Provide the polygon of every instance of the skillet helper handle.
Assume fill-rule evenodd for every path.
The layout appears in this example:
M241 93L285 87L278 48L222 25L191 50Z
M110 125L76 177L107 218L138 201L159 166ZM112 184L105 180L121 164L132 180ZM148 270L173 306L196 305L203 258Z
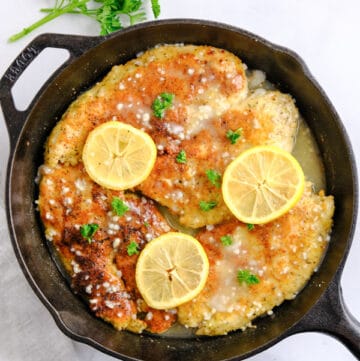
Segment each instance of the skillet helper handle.
M17 57L9 67L3 76L0 80L0 104L3 111L5 120L9 134L10 140L10 146L13 150L24 123L31 109L31 104L25 111L20 111L16 109L11 91L12 88L21 75L34 59L46 48L62 48L68 50L70 54L69 59L56 70L52 76L57 74L70 63L86 51L104 40L104 37L96 37L78 36L59 34L44 34L37 37L25 47L25 48ZM35 96L35 99L39 96ZM39 93L43 90L41 89Z
M337 276L331 283L327 290L320 299L313 309L295 326L294 333L309 331L317 331L325 333L336 338L344 344L353 354L356 358L360 360L360 322L351 314L346 305L343 298L343 293L340 284L340 276Z

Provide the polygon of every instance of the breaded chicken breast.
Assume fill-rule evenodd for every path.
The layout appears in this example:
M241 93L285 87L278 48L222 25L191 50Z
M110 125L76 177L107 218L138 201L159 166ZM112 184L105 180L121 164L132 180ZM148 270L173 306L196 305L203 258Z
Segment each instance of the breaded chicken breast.
M145 194L166 206L174 213L179 216L180 223L188 227L197 228L207 225L218 224L233 217L223 200L220 188L222 175L227 165L243 151L253 146L260 145L275 145L288 151L292 150L298 123L299 114L291 97L276 91L257 91L239 104L232 106L220 116L203 120L207 125L203 127L193 136L180 142L178 147L173 149L167 148L160 152L154 168L147 180L138 187ZM227 135L229 131L235 132L237 129L240 136L234 145ZM179 163L175 161L177 155L181 151L185 151L187 163ZM203 209L201 202L216 204L213 209ZM217 182L209 175L209 171L218 176Z
M196 235L204 247L210 260L210 273L205 288L196 299L180 306L178 312L179 322L189 327L198 327L197 334L202 335L221 335L237 329L244 329L250 325L252 320L262 314L271 313L273 308L285 300L294 298L306 283L321 261L328 243L334 209L333 197L313 193L311 184L308 183L305 192L298 204L285 215L270 223L263 225L257 225L250 231L246 224L236 221L230 221L216 227L210 227ZM247 284L238 280L237 275L239 271L247 271L258 278L259 283ZM227 246L223 244L220 239L225 236L232 238L232 244Z
M138 254L148 241L172 229L168 225L151 200L131 194L101 188L88 177L82 165L73 166L43 166L41 170L42 175L38 205L45 230L46 237L53 245L71 279L71 285L75 292L84 296L90 308L98 316L111 323L118 329L126 329L137 332L147 329L153 332L163 332L175 322L175 313L150 309L141 299L135 283L135 268ZM98 228L95 233L89 238L83 236L82 227L95 224ZM115 211L112 204L115 198L120 206L120 216ZM148 313L152 317L145 317Z
M219 187L209 182L207 171L214 171L221 176L227 165L242 151L251 146L262 144L272 144L291 151L297 127L298 113L291 97L276 91L256 92L247 98L248 92L245 68L240 59L225 50L204 46L163 46L151 50L124 65L115 66L104 80L82 95L73 103L55 128L48 142L46 152L46 163L50 165L61 163L74 165L81 161L82 148L89 132L99 124L114 119L128 123L149 133L157 145L158 157L152 173L137 189L150 198L169 208L172 213L180 217L180 223L187 227L197 228L209 224L219 223L232 217L223 202ZM164 92L175 95L173 103L162 118L155 117L152 107L154 100ZM233 145L228 132L240 132L241 138ZM213 209L205 210L200 207L200 202L217 204ZM185 154L186 161L180 163L177 159L179 153Z

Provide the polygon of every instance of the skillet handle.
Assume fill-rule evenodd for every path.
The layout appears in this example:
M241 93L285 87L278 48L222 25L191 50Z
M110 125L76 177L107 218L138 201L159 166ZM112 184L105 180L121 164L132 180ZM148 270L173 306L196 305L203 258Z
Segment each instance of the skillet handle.
M69 59L57 69L51 77L53 78L72 61L77 58L87 50L104 40L104 37L96 37L80 36L57 34L44 34L37 37L25 47L25 48L17 57L9 67L3 76L0 80L0 104L2 108L10 139L10 144L11 150L13 150L24 123L34 103L38 97L37 94L31 104L26 110L22 111L17 110L15 106L11 90L14 85L24 71L35 58L47 47L58 48L62 48L68 50L70 54ZM38 94L42 92L42 88Z
M339 273L330 284L327 290L322 296L316 305L311 310L294 328L291 333L296 333L310 331L316 331L325 333L336 338L344 344L353 354L356 358L360 360L360 322L355 319L348 309L344 302L342 290L340 284L340 277Z

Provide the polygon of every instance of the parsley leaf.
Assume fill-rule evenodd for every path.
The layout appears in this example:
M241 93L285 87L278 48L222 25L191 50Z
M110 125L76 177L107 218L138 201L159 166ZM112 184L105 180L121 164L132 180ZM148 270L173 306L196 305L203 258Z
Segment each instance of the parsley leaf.
M123 0L122 11L125 13L129 13L134 12L139 10L142 4L142 1L140 0ZM121 1L115 0L115 3L119 3ZM106 1L104 2L108 1L110 0L105 0Z
M238 129L234 131L230 130L229 129L226 133L226 137L230 140L231 144L235 144L240 137L242 136L242 128L238 128Z
M255 275L251 273L247 270L238 270L237 277L239 283L245 283L248 285L252 285L257 284L260 282L259 278Z
M160 14L161 9L160 7L159 0L151 0L152 11L155 18L158 18Z
M185 164L187 162L186 153L184 150L182 150L177 154L176 159L176 161L179 163Z
M249 231L253 230L255 227L255 225L253 224L247 224L247 227Z
M118 197L114 197L111 203L112 209L116 214L118 216L123 216L129 209L129 207Z
M90 223L92 224L85 224L80 227L80 232L83 237L90 243L92 242L92 238L93 236L99 228L99 225L94 223Z
M221 174L215 170L211 169L210 170L206 170L206 174L209 180L215 187L220 188L221 186Z
M220 239L222 243L224 246L228 246L232 245L233 241L231 236L229 235L224 235L226 236L222 236Z
M145 221L144 224L145 227L148 228L149 228L150 224L149 223Z
M135 241L131 241L129 245L127 247L127 252L129 256L131 256L139 253L138 245Z
M204 201L200 201L199 204L200 209L204 211L210 211L211 209L215 208L218 202L216 201L210 201L208 202Z
M110 5L104 4L103 6L98 8L96 14L95 18L100 24L100 35L106 35L111 33L122 28L122 26L118 17L117 13L113 11L113 9Z
M159 118L163 118L165 114L165 110L171 107L172 106L175 95L171 93L168 93L164 92L159 95L154 101L152 105L153 112L156 117Z

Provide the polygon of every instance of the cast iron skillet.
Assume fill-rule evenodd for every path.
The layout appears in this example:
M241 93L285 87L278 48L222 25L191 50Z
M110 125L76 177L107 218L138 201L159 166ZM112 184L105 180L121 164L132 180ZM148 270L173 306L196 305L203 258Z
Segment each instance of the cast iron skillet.
M291 51L272 44L259 37L237 28L212 22L195 20L168 20L141 24L116 33L108 37L89 37L49 34L39 36L28 45L7 70L0 82L0 101L5 117L10 137L11 148L8 166L6 195L8 223L14 248L21 267L32 288L51 313L59 327L65 334L76 340L89 344L102 351L124 360L190 360L239 360L261 351L290 335L305 331L317 331L329 333L342 341L360 359L360 325L347 310L344 304L340 284L340 278L353 235L357 211L357 176L353 153L347 135L334 108L301 59ZM73 294L52 260L46 246L34 202L37 196L34 180L38 167L43 161L43 144L60 116L76 96L106 74L114 64L123 63L132 58L139 52L160 43L179 43L206 44L224 48L240 56L250 67L264 70L272 82L278 85L280 89L293 95L301 112L312 129L321 151L326 169L327 193L334 195L336 207L334 226L328 251L320 268L297 298L278 307L273 318L268 317L257 320L257 328L231 334L223 337L166 338L153 335L137 335L127 332L118 332L109 325L91 315L84 303ZM22 112L15 109L11 93L12 86L32 60L46 47L64 48L69 50L70 58L46 83L27 110Z

